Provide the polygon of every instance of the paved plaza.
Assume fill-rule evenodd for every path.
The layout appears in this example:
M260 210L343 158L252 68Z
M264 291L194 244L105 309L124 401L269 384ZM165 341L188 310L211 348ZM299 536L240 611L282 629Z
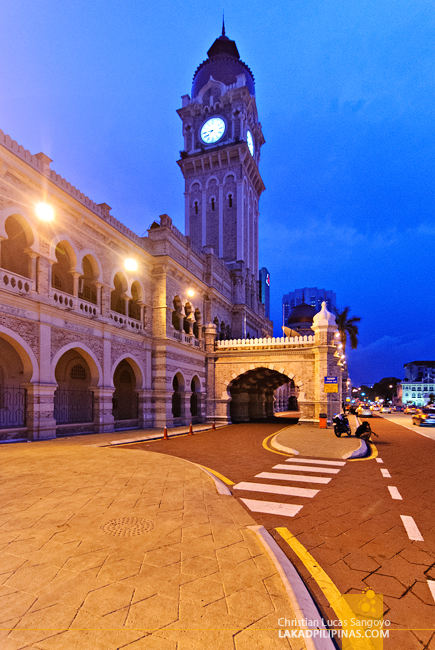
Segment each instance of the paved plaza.
M0 605L2 650L17 650L24 648L63 650L74 648L94 650L128 649L181 650L205 648L234 649L289 648L301 650L305 647L303 640L278 639L277 622L280 617L294 618L281 578L250 527L257 523L235 499L218 493L213 479L192 463L157 453L107 446L110 442L150 435L154 432L127 432L2 446L0 450L1 483L0 538Z

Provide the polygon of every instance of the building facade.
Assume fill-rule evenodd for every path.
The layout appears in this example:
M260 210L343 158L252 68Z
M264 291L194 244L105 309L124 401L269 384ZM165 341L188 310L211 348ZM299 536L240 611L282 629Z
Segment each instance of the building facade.
M259 198L264 188L258 168L263 137L256 110L254 77L247 66L241 62L236 46L222 32L195 73L192 96L183 96L183 107L178 111L183 123L184 149L178 162L185 179L186 236L179 231L166 213L152 224L146 237L139 237L113 216L109 204L96 204L51 169L51 161L44 153L32 154L0 130L0 440L41 439L80 433L101 433L117 429L172 426L203 421L243 421L273 414L275 389L288 383L305 419L314 419L330 405L331 398L323 394L323 375L342 373L335 341L335 319L323 310L311 337L272 339L272 325L259 298L258 241Z

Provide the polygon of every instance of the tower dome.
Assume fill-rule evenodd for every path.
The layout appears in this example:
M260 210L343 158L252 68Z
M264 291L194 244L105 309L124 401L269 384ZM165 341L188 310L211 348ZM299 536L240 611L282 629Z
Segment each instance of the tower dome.
M235 41L230 40L225 34L225 27L223 23L222 34L214 42L207 53L208 58L200 64L194 74L192 86L192 99L196 97L200 91L207 83L211 77L217 81L221 82L228 86L236 83L238 75L244 74L246 78L246 84L251 95L255 96L255 83L253 74L247 65L241 59Z

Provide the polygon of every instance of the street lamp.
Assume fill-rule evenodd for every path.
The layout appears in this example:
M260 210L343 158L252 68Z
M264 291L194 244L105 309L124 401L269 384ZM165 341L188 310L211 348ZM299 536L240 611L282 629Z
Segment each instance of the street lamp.
M53 220L55 216L54 209L48 203L41 202L35 205L35 212L38 218L44 221L49 222Z
M129 258L125 260L124 265L127 271L129 271L133 272L137 270L138 266L138 265L136 260L132 258Z

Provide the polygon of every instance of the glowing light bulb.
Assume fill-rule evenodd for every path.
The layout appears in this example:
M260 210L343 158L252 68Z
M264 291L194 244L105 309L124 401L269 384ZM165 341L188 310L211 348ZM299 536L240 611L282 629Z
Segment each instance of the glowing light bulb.
M132 258L129 258L125 260L124 265L127 271L136 271L138 267L137 261Z
M195 294L194 290L193 289L189 289L187 292L187 294L189 297L193 297Z
M40 202L35 207L35 212L38 218L44 221L49 222L53 220L55 216L54 210L51 206L46 203Z

